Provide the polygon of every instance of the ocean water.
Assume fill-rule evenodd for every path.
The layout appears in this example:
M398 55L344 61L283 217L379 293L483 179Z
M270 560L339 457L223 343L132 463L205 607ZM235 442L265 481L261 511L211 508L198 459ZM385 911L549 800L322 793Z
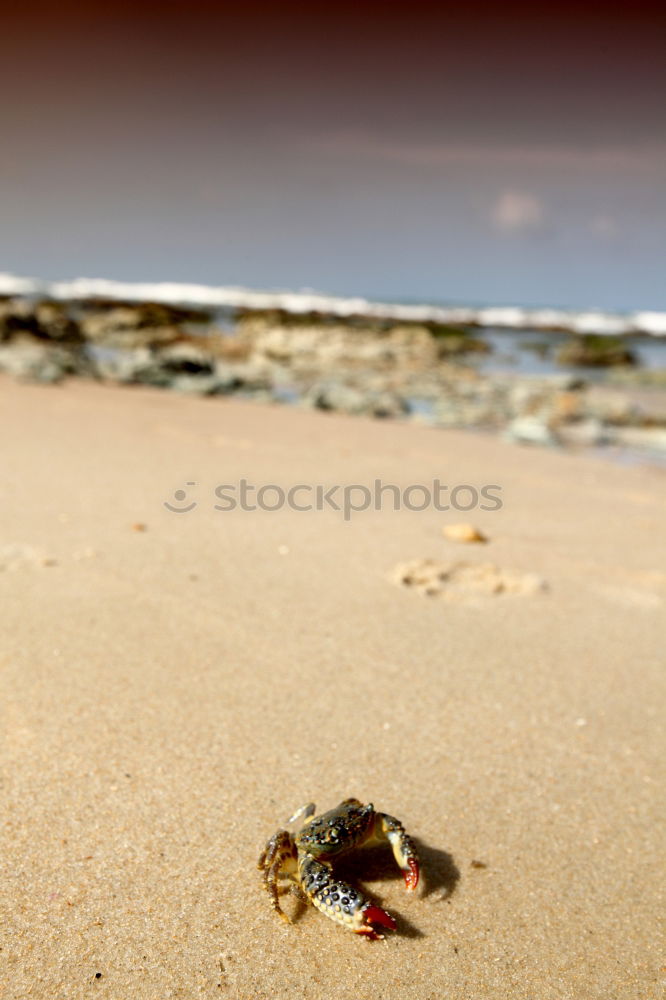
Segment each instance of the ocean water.
M490 327L478 331L476 335L487 342L492 349L490 354L479 356L472 364L481 372L487 374L513 373L523 375L545 376L557 373L568 373L581 376L593 381L604 380L609 370L604 368L560 365L555 359L558 348L571 338L570 334L533 329L520 331ZM639 367L644 370L666 370L666 337L635 335L626 342L636 356Z

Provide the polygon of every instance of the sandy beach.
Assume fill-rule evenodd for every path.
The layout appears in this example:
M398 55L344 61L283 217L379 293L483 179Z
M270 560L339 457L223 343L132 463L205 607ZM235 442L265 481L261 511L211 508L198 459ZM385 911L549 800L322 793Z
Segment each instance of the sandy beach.
M146 387L114 387L74 381L55 386L20 385L2 376L0 394L3 473L0 494L2 837L0 996L5 1000L100 997L157 1000L201 997L390 1000L513 1000L656 1000L663 991L664 647L666 612L665 472L649 465L623 467L594 457L511 445L493 436L224 399L190 398ZM420 846L424 885L407 895L388 849L346 861L346 870L399 924L379 942L364 942L288 894L282 903L295 922L290 927L275 916L255 865L266 840L306 801L327 810L350 795L400 818ZM368 484L378 478L401 487L432 482L501 486L502 508L494 511L364 510L346 519L338 511L219 511L214 490L221 484ZM440 574L432 595L396 583L395 567L431 559ZM486 544L464 544L443 536L445 525L470 521L489 538Z

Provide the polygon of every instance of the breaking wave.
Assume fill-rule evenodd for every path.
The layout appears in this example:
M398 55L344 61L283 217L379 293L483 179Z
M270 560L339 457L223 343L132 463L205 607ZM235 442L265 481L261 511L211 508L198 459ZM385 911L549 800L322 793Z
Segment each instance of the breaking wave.
M666 312L643 311L621 314L597 310L531 309L520 307L480 307L378 303L361 297L337 297L306 291L260 291L239 287L162 282L152 283L132 283L101 279L78 278L68 281L49 282L0 273L0 294L38 296L62 300L80 300L98 297L128 301L147 301L204 306L219 309L278 309L293 313L316 312L343 317L358 315L407 321L436 322L522 329L563 330L577 333L626 334L645 334L659 337L666 336Z

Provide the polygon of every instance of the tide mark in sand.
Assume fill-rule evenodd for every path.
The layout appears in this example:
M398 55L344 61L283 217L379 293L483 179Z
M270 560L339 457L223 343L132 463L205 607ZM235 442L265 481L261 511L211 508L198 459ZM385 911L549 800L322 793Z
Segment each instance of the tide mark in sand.
M448 601L461 603L476 602L479 598L518 595L535 595L549 590L546 581L535 573L523 574L505 571L490 563L474 564L463 562L444 563L429 559L418 559L397 565L390 577L397 586L408 587L425 596L438 597Z

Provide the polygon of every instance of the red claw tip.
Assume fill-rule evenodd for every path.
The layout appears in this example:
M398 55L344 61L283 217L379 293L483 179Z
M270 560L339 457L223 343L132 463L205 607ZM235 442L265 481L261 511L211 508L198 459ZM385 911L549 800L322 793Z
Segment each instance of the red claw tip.
M419 880L419 867L417 862L411 857L408 861L410 871L404 873L404 877L406 888L411 891L415 890Z
M375 905L369 905L363 912L367 923L378 924L392 930L396 929L396 922L390 914Z

